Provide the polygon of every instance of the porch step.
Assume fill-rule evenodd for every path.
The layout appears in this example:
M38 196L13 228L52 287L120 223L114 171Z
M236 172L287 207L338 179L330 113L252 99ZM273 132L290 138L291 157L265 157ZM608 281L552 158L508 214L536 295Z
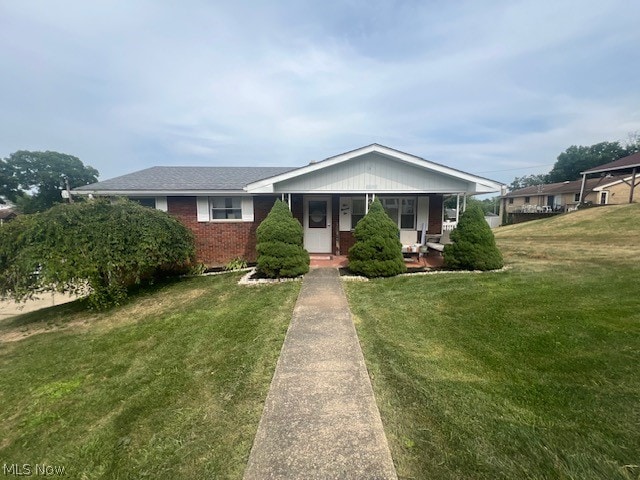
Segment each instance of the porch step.
M327 254L310 254L310 260L314 261L315 260L331 260L333 259L333 255Z

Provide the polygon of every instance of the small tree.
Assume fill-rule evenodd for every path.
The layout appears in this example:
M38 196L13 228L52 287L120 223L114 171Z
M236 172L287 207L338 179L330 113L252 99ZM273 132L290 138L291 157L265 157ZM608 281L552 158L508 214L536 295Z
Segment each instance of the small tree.
M269 214L261 223L257 229L257 273L262 276L270 278L291 277L296 277L308 272L310 260L308 252L303 248L303 229L301 225L293 216L287 204L277 199Z
M478 206L472 205L462 214L457 228L453 230L450 236L452 243L444 247L444 260L447 267L455 269L480 270L484 271L498 269L503 266L502 256L496 245L494 235L484 217L482 210Z
M397 226L386 213L380 201L376 199L371 205L367 214L357 223L354 234L356 241L348 252L349 268L352 272L369 277L385 277L394 276L407 271L402 254L402 246L399 240L399 230Z
M186 272L194 260L195 249L192 233L177 220L166 213L143 207L133 202L125 201L112 204L103 200L70 205L60 204L45 212L31 215L24 215L0 229L0 294L19 301L30 298L39 292L50 291L81 293L89 287L89 304L95 308L103 308L118 304L126 300L129 287L163 276Z

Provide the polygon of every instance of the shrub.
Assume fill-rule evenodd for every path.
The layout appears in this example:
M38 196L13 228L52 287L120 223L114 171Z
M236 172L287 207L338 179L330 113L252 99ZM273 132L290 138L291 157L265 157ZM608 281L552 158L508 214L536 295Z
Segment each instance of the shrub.
M349 250L348 254L349 262L349 268L352 272L369 277L389 277L405 272L406 268L402 253L402 248L399 238L399 231L397 226L386 213L381 203L376 199L371 205L367 214L357 223L354 234L356 242Z
M444 247L444 260L447 267L454 269L481 270L492 270L501 268L503 264L502 256L496 245L494 235L485 219L482 210L477 206L470 206L462 215L456 228L452 232L450 236L452 243Z
M42 291L81 293L89 287L89 305L95 308L104 308L122 303L126 298L131 287L157 278L186 272L193 263L195 251L192 233L174 218L163 212L143 207L133 202L125 201L114 203L96 201L58 205L42 213L23 216L0 230L0 293L19 301L29 298Z
M308 252L303 248L303 229L301 225L293 216L287 204L277 199L269 214L261 223L257 229L257 251L258 255L256 271L259 275L270 278L295 277L308 272L310 260Z

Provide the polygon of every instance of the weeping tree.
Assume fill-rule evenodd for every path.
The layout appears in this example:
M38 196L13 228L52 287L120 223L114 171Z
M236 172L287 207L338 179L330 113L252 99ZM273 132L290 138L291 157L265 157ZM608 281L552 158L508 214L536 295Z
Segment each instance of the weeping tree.
M461 216L458 225L452 232L450 236L452 243L444 246L444 261L446 266L453 269L476 270L491 270L503 268L503 258L496 245L494 235L485 219L480 207L472 204Z
M308 273L310 260L308 252L303 248L303 229L299 221L294 218L287 204L277 199L270 212L257 229L257 263L256 270L258 275L269 278L295 277Z
M349 268L352 272L369 277L385 277L394 276L406 271L406 267L402 253L402 246L399 240L399 230L397 225L386 213L380 201L376 199L371 205L367 214L357 223L354 233L356 242L349 250L348 254L349 262Z
M41 292L52 291L87 294L90 306L99 309L119 304L126 300L131 287L162 277L184 273L193 265L195 253L194 240L190 231L177 220L164 212L147 208L130 201L117 202L96 201L72 204L59 204L44 212L20 217L0 229L0 295L20 301L31 298Z

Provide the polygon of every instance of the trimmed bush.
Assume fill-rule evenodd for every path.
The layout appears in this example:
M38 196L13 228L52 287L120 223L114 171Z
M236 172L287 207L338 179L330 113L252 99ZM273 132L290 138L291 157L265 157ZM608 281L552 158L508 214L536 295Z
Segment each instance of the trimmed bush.
M163 212L143 207L136 203L127 201L116 202L95 201L71 204L60 204L42 213L22 216L0 229L0 294L21 301L32 297L39 292L49 291L84 293L88 289L90 306L98 309L120 304L127 298L129 289L135 285L152 281L157 278L185 273L193 263L195 252L193 236L189 230L174 218Z
M269 214L261 223L257 229L257 250L258 254L256 272L261 276L269 278L295 277L308 273L310 260L308 252L303 248L303 229L301 225L293 216L287 204L277 199Z
M348 254L349 262L349 269L354 273L370 277L385 277L394 276L406 271L406 267L402 253L402 246L399 240L399 230L396 224L386 213L380 201L376 199L371 205L367 214L357 223L354 234L356 242L349 250Z
M485 219L480 206L470 206L461 216L457 228L453 230L450 236L452 243L444 247L444 260L447 267L454 269L479 270L492 270L502 268L503 264L502 256L496 245L494 235Z

